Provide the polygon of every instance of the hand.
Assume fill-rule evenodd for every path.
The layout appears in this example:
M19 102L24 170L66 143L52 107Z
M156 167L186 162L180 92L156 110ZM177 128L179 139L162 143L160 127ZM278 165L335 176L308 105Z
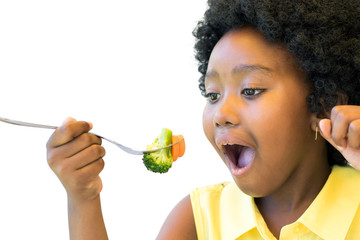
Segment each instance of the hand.
M360 170L360 106L340 105L333 108L331 112L330 119L323 119L319 122L320 132L323 137L338 150L351 165L358 170Z
M99 175L104 166L103 156L105 155L105 150L101 145L101 139L95 135L88 133L92 126L90 123L82 121L77 121L71 118L69 118L64 121L63 125L56 129L47 144L47 155L48 163L50 167L61 181L66 190L70 200L83 202L88 200L92 200L99 196L99 194L102 189L102 182Z

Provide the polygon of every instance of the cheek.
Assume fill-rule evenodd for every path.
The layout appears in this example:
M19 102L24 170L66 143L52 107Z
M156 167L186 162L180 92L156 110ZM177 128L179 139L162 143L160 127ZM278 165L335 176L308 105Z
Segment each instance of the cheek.
M213 142L214 136L213 118L213 113L208 105L206 105L203 111L203 119L202 117L203 125L203 130L206 136L211 143Z
M215 112L214 106L207 104L204 109L203 114L203 130L207 138L220 157L223 158L223 154L221 152L218 148L215 142L215 134L216 128L214 125L214 121L213 119Z
M260 148L266 148L266 153L277 158L280 153L285 155L290 152L305 140L311 131L309 117L310 117L305 100L301 98L295 101L268 101L267 106L263 108L261 113L258 115L262 122L254 129L256 136L262 136L258 138ZM268 104L276 102L278 104ZM283 99L289 99L288 97Z

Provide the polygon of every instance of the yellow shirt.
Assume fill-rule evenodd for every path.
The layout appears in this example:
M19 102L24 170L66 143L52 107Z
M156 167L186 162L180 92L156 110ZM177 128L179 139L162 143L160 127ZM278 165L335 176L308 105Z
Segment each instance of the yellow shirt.
M326 183L321 191L301 217L297 221L282 228L280 235L280 240L309 239L313 240L317 239L334 240L355 240L360 239L360 211L359 207L360 199L360 172L350 167L344 167L334 166L332 171ZM271 233L267 227L265 222L256 206L253 198L241 192L235 183L222 183L193 190L190 195L193 209L196 227L199 240L248 240L259 239L272 240L276 239Z

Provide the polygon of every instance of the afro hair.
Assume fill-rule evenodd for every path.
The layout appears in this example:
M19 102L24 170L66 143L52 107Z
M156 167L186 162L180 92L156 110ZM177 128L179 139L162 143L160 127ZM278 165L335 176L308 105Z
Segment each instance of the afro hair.
M352 0L296 0L292 1L274 0L208 0L208 7L203 19L199 21L192 34L196 37L195 52L199 65L198 69L201 74L199 81L200 92L205 96L205 76L211 52L216 44L224 34L233 29L248 26L252 26L256 28L265 36L268 41L281 44L294 56L307 75L307 79L311 92L306 99L309 107L309 111L316 114L320 117L325 117L340 100L345 100L346 104L353 105L360 105L360 1ZM338 151L328 144L329 165L345 165L346 161Z

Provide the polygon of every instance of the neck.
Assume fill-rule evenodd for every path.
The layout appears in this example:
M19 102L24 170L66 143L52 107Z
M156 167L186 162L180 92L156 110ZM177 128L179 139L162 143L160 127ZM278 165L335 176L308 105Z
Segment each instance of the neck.
M315 151L303 161L301 165L297 167L284 184L277 190L270 195L260 198L256 198L255 201L259 210L263 217L269 229L277 239L278 238L282 227L296 221L301 216L314 200L326 182L331 170L327 160L326 150L321 152Z

